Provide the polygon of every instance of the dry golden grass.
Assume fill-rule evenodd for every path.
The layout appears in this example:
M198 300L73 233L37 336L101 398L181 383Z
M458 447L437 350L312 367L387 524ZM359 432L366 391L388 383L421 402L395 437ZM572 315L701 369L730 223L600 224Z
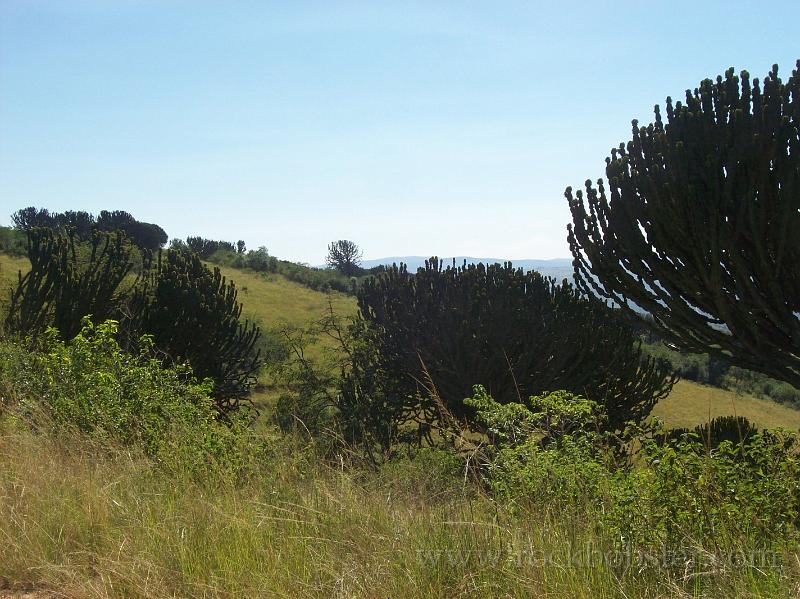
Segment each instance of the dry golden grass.
M733 570L693 583L665 570L642 572L637 568L621 569L615 562L598 559L613 547L613 539L564 507L516 516L435 468L401 464L373 473L323 465L309 449L276 437L258 475L236 487L205 483L162 472L133 451L102 446L82 436L35 434L13 421L0 419L0 595L36 591L35 597L96 598L385 597L528 597L576 598L796 596L800 572L791 560L785 570L761 573ZM579 561L590 548L595 559L590 564Z
M796 430L800 427L800 411L784 406L772 401L687 381L679 381L670 395L654 408L652 415L662 418L669 427L692 427L716 417L729 415L744 416L760 427L773 428L779 427Z

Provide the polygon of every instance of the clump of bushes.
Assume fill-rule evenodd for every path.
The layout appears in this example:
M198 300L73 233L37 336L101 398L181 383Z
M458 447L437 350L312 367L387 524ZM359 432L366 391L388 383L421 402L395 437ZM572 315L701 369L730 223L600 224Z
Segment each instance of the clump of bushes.
M5 326L6 331L16 336L35 338L51 326L57 329L61 339L69 341L80 332L83 317L91 315L98 323L112 318L120 323L121 344L135 354L139 338L144 334L151 334L165 364L189 363L199 377L211 377L214 382L212 393L219 411L229 412L248 400L250 391L263 364L260 348L260 329L242 318L235 285L222 276L219 269L209 270L195 254L170 251L154 260L142 255L136 277L135 254L121 233L107 234L93 230L90 241L82 241L72 233L66 236L49 229L34 229L27 232L27 247L31 268L19 281L12 294Z
M10 227L0 226L0 252L17 257L26 255L26 239L24 233Z
M158 464L170 470L199 474L211 470L235 477L244 473L255 456L251 437L244 422L234 417L225 424L221 422L210 393L214 383L209 379L197 382L188 366L182 365L165 367L154 355L153 339L147 335L140 340L140 352L135 355L125 352L117 342L118 324L110 320L95 326L85 317L81 331L66 345L52 327L37 340L35 352L6 341L0 343L0 376L5 407L38 426L43 426L56 432L71 428L113 446L133 446L141 449Z
M780 431L754 432L748 428L746 443L718 439L710 448L697 432L685 432L676 436L666 435L659 425L629 427L622 437L601 433L605 410L599 404L561 391L533 397L523 403L501 405L478 386L466 403L473 407L494 443L487 455L484 472L488 486L497 497L518 510L555 513L563 516L565 508L574 510L577 517L597 522L616 542L620 549L648 559L679 555L717 569L734 551L796 549L800 540L797 529L800 506L800 469L796 435ZM620 460L619 441L625 442L626 459ZM688 561L672 565L686 569ZM711 424L711 430L727 428Z
M641 354L635 331L608 306L581 295L567 282L558 283L535 272L515 268L510 264L449 266L445 268L435 257L413 275L403 266L390 268L383 275L367 279L358 290L359 319L348 329L353 345L346 352L351 358L339 385L338 404L346 436L358 442L372 443L384 451L413 428L418 436L429 438L431 430L441 424L444 411L460 422L474 424L474 408L462 402L476 384L484 385L501 404L509 403L556 388L583 395L606 407L605 429L621 429L628 420L642 421L658 400L669 392L673 383L667 363Z

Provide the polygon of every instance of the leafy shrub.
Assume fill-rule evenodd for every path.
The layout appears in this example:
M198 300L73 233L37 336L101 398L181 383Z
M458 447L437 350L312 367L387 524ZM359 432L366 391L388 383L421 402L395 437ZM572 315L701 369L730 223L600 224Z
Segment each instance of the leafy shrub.
M277 271L288 279L315 290L325 292L333 290L354 295L359 279L356 279L356 286L351 278L334 269L313 268L307 265L282 260L278 262Z
M0 344L3 387L22 413L36 420L39 410L43 409L47 417L45 421L56 433L64 427L74 428L111 444L137 446L164 467L194 473L211 467L233 475L242 473L252 456L248 431L238 420L227 426L219 422L210 393L212 381L196 382L187 366L163 367L160 361L152 357L153 343L150 337L142 337L139 355L130 355L121 349L116 339L117 323L109 320L95 327L87 317L79 334L67 345L52 328L38 342L39 351L30 352L8 342Z
M476 409L476 419L483 424L494 443L495 449L486 472L491 490L504 501L546 510L549 505L563 509L566 505L580 511L607 491L609 476L605 446L605 435L600 432L605 416L599 404L564 391L543 394L529 399L527 405L519 403L500 404L487 394L483 387L476 385L473 396L464 402Z
M797 544L798 500L800 489L800 468L793 435L778 432L754 434L744 449L726 440L709 452L693 434L685 435L676 443L660 444L649 438L641 438L643 465L623 475L616 475L612 501L607 511L606 523L615 531L621 543L646 550L684 552L688 550L702 550L713 557L745 547L766 549Z
M249 268L257 272L266 272L273 273L278 271L278 261L274 256L270 256L266 247L262 246L255 250L251 250L247 252L244 262L247 268Z
M614 538L621 549L645 556L685 556L687 560L706 559L715 568L735 551L796 549L800 540L797 529L800 506L800 466L795 435L779 431L752 433L745 445L723 440L709 449L694 431L672 438L658 426L629 426L625 435L629 450L639 448L634 460L617 461L608 433L600 433L604 416L601 405L560 392L534 397L524 404L499 404L478 386L468 401L495 442L484 471L487 483L499 500L512 506L540 512L574 510L577 519L596 522ZM672 564L684 570L688 561Z
M26 247L25 234L22 232L9 227L0 226L0 251L15 257L24 256L26 252Z

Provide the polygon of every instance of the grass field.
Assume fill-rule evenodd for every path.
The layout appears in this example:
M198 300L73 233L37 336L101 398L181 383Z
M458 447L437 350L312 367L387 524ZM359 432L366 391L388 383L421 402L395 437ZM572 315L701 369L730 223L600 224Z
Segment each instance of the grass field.
M670 427L689 427L719 416L731 415L744 416L760 427L773 428L779 427L797 430L800 426L800 411L766 399L762 399L688 381L679 381L670 395L656 406L651 415L661 417Z
M354 298L338 292L322 293L289 280L278 274L269 274L265 276L261 274L227 267L220 267L222 274L236 283L245 316L254 320L264 327L271 327L285 325L302 326L320 318L328 311L329 300L336 314L343 315L354 314L356 306Z
M19 270L27 270L29 264L27 258L16 258L0 253L0 314L5 315L5 308L8 303L9 294L11 290L16 283Z

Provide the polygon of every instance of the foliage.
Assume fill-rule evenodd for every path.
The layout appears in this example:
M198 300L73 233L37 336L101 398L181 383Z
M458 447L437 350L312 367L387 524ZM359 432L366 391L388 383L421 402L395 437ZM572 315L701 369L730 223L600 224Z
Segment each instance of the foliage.
M73 231L79 239L86 240L91 238L93 230L108 232L124 232L140 250L153 252L158 250L167 242L168 236L161 227L155 224L138 221L126 211L101 211L97 217L87 212L81 211L50 212L43 208L27 207L16 212L11 216L15 226L19 231L29 231L35 228L47 228L62 232Z
M216 252L222 250L227 252L234 253L235 249L234 244L230 242L222 240L214 240L205 238L198 236L190 236L186 238L185 246L189 251L197 254L203 259L208 259ZM176 244L174 249L180 249L181 244Z
M585 201L582 192L565 191L572 213L569 239L579 288L596 293L630 310L634 305L650 313L663 336L686 351L712 354L800 388L800 247L793 236L800 223L800 63L785 84L778 76L777 64L761 84L744 70L739 80L731 69L715 82L706 78L694 92L687 91L685 104L667 99L667 125L656 105L654 123L640 128L634 120L632 141L613 150L605 168L610 198L601 179L596 188L587 180Z
M334 269L313 268L305 264L301 264L280 260L276 271L290 280L298 283L317 291L327 292L332 290L353 295L356 292L360 279L353 277L349 277Z
M51 229L31 229L26 232L31 269L24 275L20 274L17 286L11 295L9 310L5 323L6 330L24 336L36 336L51 326L55 327L63 339L72 339L81 328L81 319L90 313L99 321L118 315L126 298L122 284L133 268L131 248L125 244L123 235L116 233L109 234L93 231L89 242L85 246L80 244L74 231L65 236Z
M152 335L156 346L174 363L188 362L198 377L214 380L213 396L218 408L226 413L235 408L247 398L263 363L258 344L261 333L259 328L241 319L242 306L237 300L237 291L233 282L225 279L217 267L212 271L205 267L197 255L171 251L159 257L157 267L149 280L137 288L129 304L135 319L134 329Z
M490 488L500 499L519 509L554 511L563 517L565 505L578 517L594 519L617 540L620 549L653 560L678 556L686 559L666 564L668 568L684 568L694 560L709 561L712 569L731 565L722 563L732 551L797 547L797 526L800 503L800 472L795 435L777 431L762 434L751 430L745 444L720 439L710 448L694 433L667 435L658 425L629 428L623 435L629 449L639 448L635 461L618 462L606 434L600 433L597 420L603 418L602 407L587 400L556 393L533 398L526 404L500 405L481 388L477 387L473 398L466 400L477 408L477 416L493 433L496 444L484 471ZM711 424L713 430L728 423ZM654 565L645 561L642 568Z
M213 396L219 409L224 413L234 409L247 398L263 362L258 345L261 329L241 319L241 309L234 284L225 280L216 268L213 272L206 268L196 255L170 251L165 258L160 254L155 268L146 259L137 278L128 276L132 269L131 252L121 233L106 234L94 231L89 245L80 243L74 233L65 236L47 228L28 231L31 268L24 276L20 275L17 287L12 293L6 329L19 335L35 337L51 326L55 326L63 340L68 341L78 334L84 317L90 315L96 323L111 318L121 322L123 346L136 352L139 336L151 334L165 362L176 364L188 361L197 375L214 381Z
M244 266L258 272L264 272L273 273L278 271L278 261L274 256L270 256L266 246L261 246L256 250L251 250L247 252L244 261Z
M787 383L770 378L761 373L732 366L728 361L706 353L698 354L679 352L669 348L656 338L651 342L643 343L643 349L648 355L667 360L671 363L673 371L681 378L763 398L767 398L800 409L800 390Z
M657 400L668 393L673 381L667 374L668 364L643 357L632 329L614 312L599 302L584 298L565 281L561 285L536 273L513 268L510 263L443 268L435 258L413 276L403 266L390 268L385 275L365 280L358 294L360 317L364 324L352 330L355 337L372 350L356 357L351 375L342 381L342 402L358 409L362 421L373 419L383 427L422 420L429 424L440 419L441 408L433 398L438 395L447 411L458 420L470 419L474 412L462 403L476 384L484 385L501 404L554 389L563 389L582 395L607 407L609 429L621 428L627 420L643 420Z
M329 244L326 262L330 268L333 268L339 271L344 275L349 277L358 275L363 273L360 265L363 254L359 248L354 242L347 240L338 240Z
M85 317L82 329L68 345L63 342L55 329L50 329L37 341L38 352L20 351L7 342L0 344L3 383L16 399L19 413L35 420L40 419L38 410L44 407L47 418L42 422L57 431L71 427L111 444L141 447L145 453L167 468L197 473L212 466L235 472L243 468L250 458L245 442L246 435L240 423L227 427L219 423L210 395L212 381L196 382L190 370L184 366L165 368L153 355L153 340L146 336L141 339L139 355L132 355L122 350L116 339L117 322L110 320L95 326Z
M617 478L608 520L619 535L620 541L637 548L680 553L701 549L712 562L736 550L797 546L798 499L800 495L800 468L796 448L796 435L779 432L753 434L744 446L724 440L710 452L695 435L685 434L678 442L663 444L653 438L641 437L643 466Z
M24 233L18 230L8 227L0 226L0 252L16 257L24 256L26 252L26 237Z

